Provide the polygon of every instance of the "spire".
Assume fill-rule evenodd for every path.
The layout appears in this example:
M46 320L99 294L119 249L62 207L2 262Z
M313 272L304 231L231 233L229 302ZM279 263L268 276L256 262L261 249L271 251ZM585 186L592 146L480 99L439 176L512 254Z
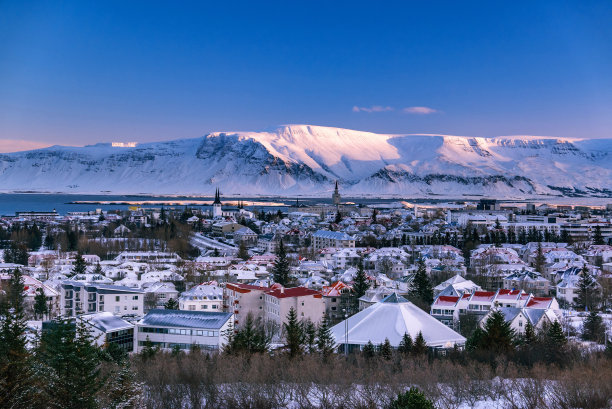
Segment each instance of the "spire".
M338 180L336 180L335 183L335 193L338 193Z
M213 203L214 204L221 204L220 197L220 193L219 188L217 188L215 194L215 199Z

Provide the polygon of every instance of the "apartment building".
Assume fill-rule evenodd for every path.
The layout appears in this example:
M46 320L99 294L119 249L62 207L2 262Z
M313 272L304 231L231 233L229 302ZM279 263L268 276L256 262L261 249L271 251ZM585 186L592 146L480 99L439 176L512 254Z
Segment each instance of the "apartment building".
M286 288L282 287L278 287L269 290L265 292L264 297L265 305L264 309L266 318L276 322L281 326L287 322L287 316L291 308L295 309L299 320L309 320L316 324L321 321L325 312L325 304L321 293L317 291L303 287Z
M60 314L63 316L75 316L82 313L110 312L116 315L144 315L144 292L133 288L123 286L96 284L89 284L71 281L63 281L60 286Z
M323 248L329 247L338 248L355 248L355 239L347 234L342 232L337 232L324 230L320 230L312 234L312 245L315 250L319 250Z

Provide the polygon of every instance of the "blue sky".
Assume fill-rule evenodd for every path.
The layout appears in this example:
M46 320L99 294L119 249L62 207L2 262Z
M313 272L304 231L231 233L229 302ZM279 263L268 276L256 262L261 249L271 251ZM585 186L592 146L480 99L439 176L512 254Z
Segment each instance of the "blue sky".
M458 1L336 2L213 2L109 1L0 1L0 140L11 140L23 144L82 144L117 140L150 141L194 137L221 130L261 130L278 124L303 123L391 133L439 133L482 136L525 134L576 137L612 137L612 3L608 1L557 1L469 2Z

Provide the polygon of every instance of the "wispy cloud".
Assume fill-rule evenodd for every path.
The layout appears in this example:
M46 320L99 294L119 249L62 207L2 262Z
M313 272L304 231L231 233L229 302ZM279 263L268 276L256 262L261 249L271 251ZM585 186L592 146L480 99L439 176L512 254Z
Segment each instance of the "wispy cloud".
M384 112L393 111L394 109L393 107L387 106L382 106L377 105L369 107L364 107L354 106L352 109L353 112L364 112L369 113Z
M410 114L425 115L432 114L438 112L437 110L429 107L421 106L414 106L412 107L407 107L402 109L402 112Z

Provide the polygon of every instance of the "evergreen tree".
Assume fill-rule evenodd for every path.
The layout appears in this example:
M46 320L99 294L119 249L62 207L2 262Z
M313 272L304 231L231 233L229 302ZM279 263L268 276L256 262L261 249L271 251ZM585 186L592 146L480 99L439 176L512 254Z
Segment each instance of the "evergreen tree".
M375 348L372 342L371 341L367 341L369 342L365 345L364 346L362 352L365 358L371 358L375 356Z
M418 300L428 308L432 304L433 300L433 289L431 283L427 274L425 264L423 258L419 259L417 272L415 274L412 282L411 295L414 299Z
M245 261L249 259L250 257L245 243L242 239L240 242L239 249L237 255L237 257Z
M302 354L303 350L304 337L304 333L303 328L301 324L298 320L297 313L295 309L291 307L287 315L287 321L284 326L286 345L289 350L290 357L295 357Z
M593 244L596 245L602 245L604 244L604 240L602 235L601 228L598 224L596 227L595 225L595 230L593 236Z
M250 354L267 352L270 347L270 343L272 339L272 335L265 327L260 317L255 319L250 312L245 319L243 326L228 337L228 341L224 351L229 354L241 354L243 353Z
M369 284L361 260L358 265L358 270L354 280L352 288L354 296L357 300L364 295L369 288Z
M73 275L82 274L86 273L87 264L82 255L80 252L78 252L73 265L72 271Z
M108 402L105 406L105 408L112 409L136 409L142 407L141 402L144 386L136 381L133 373L127 364L120 366L119 371L111 378L106 395Z
M76 325L64 320L59 320L43 333L36 355L45 379L45 383L42 387L49 408L66 409L80 409L97 408L98 393L104 388L105 380L100 374L101 358L101 352L93 341L84 321L80 319Z
M144 342L143 348L140 353L141 358L144 360L152 359L159 351L159 347L154 345L150 339L148 335Z
M273 268L272 267L273 278L275 282L285 286L289 285L289 274L290 270L289 266L289 262L286 256L285 248L282 239L279 243Z
M522 338L522 342L527 346L532 345L537 341L537 339L533 325L528 321L525 327L525 331Z
M330 329L329 322L327 315L325 314L318 328L317 335L317 347L319 352L325 357L327 357L333 353L333 349L335 342Z
M26 327L23 304L24 299L23 290L23 279L20 270L16 269L11 276L8 286L8 296L1 301L0 306L0 408L16 408L27 407L31 396L35 392L32 388L32 373L30 363L30 354L27 348Z
M591 310L591 311L585 320L583 324L582 337L583 340L596 342L599 343L603 343L605 335L605 327L601 316L595 310Z
M472 333L469 337L466 342L466 350L469 351L474 351L480 348L481 344L482 344L485 333L480 327L481 326L477 326L477 327Z
M102 275L103 275L103 271L101 266L99 262L95 265L93 272L93 274Z
M544 350L545 358L548 363L561 363L565 354L565 347L567 343L567 339L564 333L561 325L557 319L548 329L544 336Z
M534 263L535 270L540 274L544 274L545 260L541 243L538 243L538 246Z
M403 393L399 393L397 398L390 403L389 409L434 409L433 403L421 392L416 388L411 388L411 389L402 394Z
M403 336L401 341L398 347L398 352L399 352L406 355L411 353L412 351L413 345L413 341L410 335L406 332Z
M500 353L513 351L514 347L515 333L500 311L496 310L490 315L485 324L484 331L479 347L484 350Z
M179 308L179 304L177 300L173 298L169 298L167 302L164 304L164 308L170 310L178 310Z
M306 320L303 324L304 338L304 342L305 348L308 353L312 353L316 351L317 329L314 323L310 320Z
M35 318L43 318L46 313L48 313L47 298L44 292L43 288L39 288L36 290L36 294L34 298L34 310Z
M596 283L589 272L586 263L580 274L580 278L578 284L577 296L574 303L577 309L586 310L592 310L599 304L599 300Z
M392 347L388 338L386 338L384 342L380 345L379 352L381 357L386 360L390 360L392 357Z
M415 355L424 355L427 353L428 349L426 342L421 331L420 330L415 339L412 349L412 354Z

